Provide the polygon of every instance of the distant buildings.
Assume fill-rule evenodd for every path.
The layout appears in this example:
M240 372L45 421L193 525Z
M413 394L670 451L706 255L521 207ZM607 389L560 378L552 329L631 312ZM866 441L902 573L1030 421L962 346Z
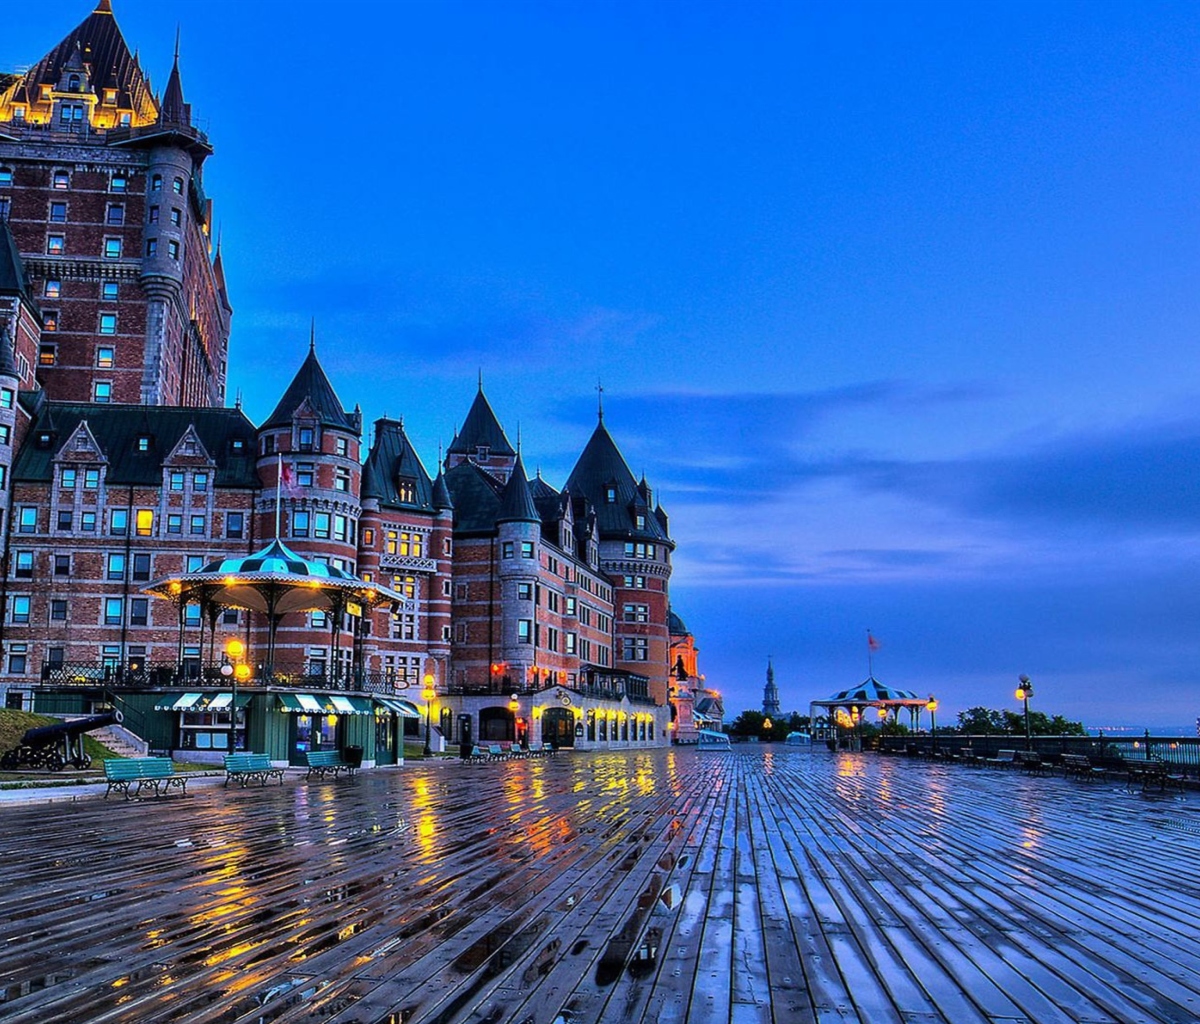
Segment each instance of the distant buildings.
M76 694L80 706L136 694L161 747L227 750L235 712L215 670L228 640L241 639L252 674L238 731L290 759L300 747L359 743L381 764L399 753L392 714L424 713L444 741L550 741L561 745L662 744L671 736L672 696L709 721L720 701L670 671L679 662L668 597L673 549L668 518L645 479L635 480L601 417L561 490L527 472L479 386L462 427L431 477L397 420L377 419L364 447L362 411L345 409L321 366L314 342L267 420L256 427L239 408L224 408L231 311L202 168L213 147L191 120L176 56L165 91L158 96L118 30L108 0L26 73L0 76L0 513L3 517L0 686L10 707ZM267 655L268 616L231 602L172 603L146 595L152 581L194 573L219 559L253 555L277 536L290 551L394 590L392 605L282 616ZM409 700L375 707L376 733L351 717L372 715L372 703L339 704L328 696L336 690ZM271 695L299 687L315 695L312 707ZM167 699L184 682L197 699ZM437 697L418 699L431 681Z

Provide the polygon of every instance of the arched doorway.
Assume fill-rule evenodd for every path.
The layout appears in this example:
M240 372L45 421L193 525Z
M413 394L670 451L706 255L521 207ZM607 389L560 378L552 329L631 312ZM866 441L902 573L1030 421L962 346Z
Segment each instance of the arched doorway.
M479 715L480 722L479 729L479 742L512 742L516 740L515 717L513 712L506 707L493 706L481 709Z
M573 747L575 735L575 716L569 709L551 707L544 710L542 717L542 742L551 744L557 749Z

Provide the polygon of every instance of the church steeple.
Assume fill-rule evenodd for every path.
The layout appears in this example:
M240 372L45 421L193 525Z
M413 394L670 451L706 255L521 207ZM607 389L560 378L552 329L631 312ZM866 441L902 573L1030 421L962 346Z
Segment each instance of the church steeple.
M772 659L769 656L764 691L762 711L766 717L777 717L782 713L778 688L775 681Z

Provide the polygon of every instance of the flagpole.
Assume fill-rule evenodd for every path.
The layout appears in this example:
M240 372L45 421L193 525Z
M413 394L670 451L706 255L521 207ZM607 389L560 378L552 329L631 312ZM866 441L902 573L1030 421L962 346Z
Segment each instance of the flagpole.
M275 540L279 541L280 537L281 515L281 500L283 484L283 476L282 453L277 454L277 487L275 517Z
M873 649L872 638L870 629L867 629L867 636L868 660L868 678L873 678Z

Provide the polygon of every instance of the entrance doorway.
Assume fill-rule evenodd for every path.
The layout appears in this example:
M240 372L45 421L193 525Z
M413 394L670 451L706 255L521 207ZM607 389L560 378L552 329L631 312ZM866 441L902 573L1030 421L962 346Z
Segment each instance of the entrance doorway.
M557 749L573 747L575 735L575 716L569 709L552 707L544 710L542 717L542 742L551 744Z

